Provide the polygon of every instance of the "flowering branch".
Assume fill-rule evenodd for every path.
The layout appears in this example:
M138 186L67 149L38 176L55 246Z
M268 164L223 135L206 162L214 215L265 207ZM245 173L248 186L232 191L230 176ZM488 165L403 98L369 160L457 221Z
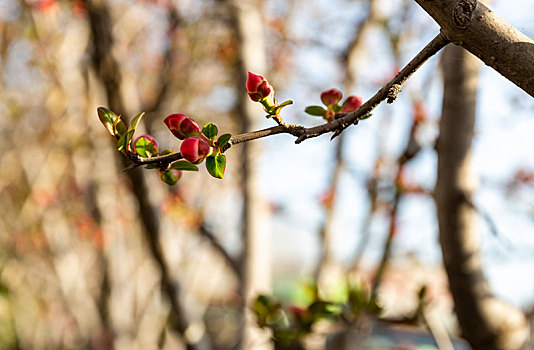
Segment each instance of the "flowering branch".
M250 73L247 81L246 90L253 101L260 102L264 107L268 118L272 117L279 124L274 127L232 136L228 134L221 135L216 141L217 129L211 122L201 129L193 120L182 114L172 114L165 119L165 124L176 137L183 140L180 154L170 151L157 153L157 142L148 135L144 135L133 141L133 152L131 145L135 128L142 114L135 118L133 123L127 129L118 116L103 108L99 108L99 117L108 130L118 141L118 147L133 163L124 170L146 165L160 170L163 181L171 185L180 178L182 170L197 170L195 165L206 159L207 170L215 177L222 178L227 158L222 154L233 145L279 134L289 134L296 137L296 143L330 132L334 132L332 139L339 135L349 126L369 117L372 110L385 100L389 103L393 103L405 82L431 57L448 44L449 40L440 33L430 42L389 82L367 101L361 105L361 97L351 96L341 105L338 105L343 95L335 88L322 93L321 99L327 108L312 106L306 108L306 113L317 116L321 116L328 122L321 125L307 128L301 125L284 123L279 114L282 109L293 101L278 102L274 97L274 90L264 77ZM185 158L186 162L180 160Z

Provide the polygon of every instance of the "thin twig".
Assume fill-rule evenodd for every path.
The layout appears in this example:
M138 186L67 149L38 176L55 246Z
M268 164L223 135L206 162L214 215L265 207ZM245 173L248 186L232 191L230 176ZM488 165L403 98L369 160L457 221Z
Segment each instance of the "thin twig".
M396 99L398 94L401 90L403 85L426 61L450 42L440 33L423 48L392 80L381 88L378 92L355 111L350 113L339 113L333 121L314 127L307 128L300 125L283 123L277 126L265 129L232 136L228 144L223 147L222 151L225 151L233 145L258 139L278 134L291 134L297 138L295 142L298 144L307 139L319 136L326 133L334 132L333 138L341 134L342 131L352 124L356 124L363 118L367 117L371 111L375 109L380 103L387 99L387 103L391 103ZM149 158L144 158L133 155L129 157L133 164L126 169L128 169L144 165L153 164L159 164L163 167L177 160L182 158L179 152L168 155Z

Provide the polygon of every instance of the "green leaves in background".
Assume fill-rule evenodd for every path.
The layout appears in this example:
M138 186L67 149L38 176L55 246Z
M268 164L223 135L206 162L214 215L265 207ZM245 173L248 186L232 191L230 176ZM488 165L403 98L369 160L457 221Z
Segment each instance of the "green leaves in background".
M218 130L215 124L211 123L207 123L203 128L202 130L202 134L204 134L208 139L213 141L216 137L218 132Z
M211 154L213 155L209 155L206 159L206 167L208 171L213 177L217 178L222 179L225 171L226 163L226 159L225 155L221 154Z

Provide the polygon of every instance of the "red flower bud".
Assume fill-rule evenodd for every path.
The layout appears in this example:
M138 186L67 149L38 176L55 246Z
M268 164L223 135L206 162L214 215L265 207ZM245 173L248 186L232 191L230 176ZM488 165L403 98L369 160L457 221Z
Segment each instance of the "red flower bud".
M250 98L254 101L260 101L269 96L273 92L273 88L263 76L254 74L248 71L248 76L246 84L246 90Z
M331 89L321 93L321 101L328 107L336 105L341 99L342 97L342 92L336 89Z
M181 154L183 158L189 162L194 164L198 164L202 162L207 156L210 152L211 148L209 144L206 140L202 138L197 136L193 136L188 138L182 142L180 149Z
M201 134L200 128L197 123L190 118L183 114L171 114L164 119L164 122L172 133L176 137L181 140L185 139L192 136L197 136Z
M349 96L345 101L342 106L341 112L344 113L351 112L357 109L362 105L363 101L362 97L356 96Z

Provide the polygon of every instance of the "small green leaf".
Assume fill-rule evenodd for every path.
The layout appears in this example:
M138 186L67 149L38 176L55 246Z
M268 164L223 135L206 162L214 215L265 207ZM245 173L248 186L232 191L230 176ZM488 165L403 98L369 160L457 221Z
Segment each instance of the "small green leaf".
M159 167L158 164L152 163L154 164L149 164L144 168L149 169L155 169Z
M158 150L156 145L149 139L147 137L141 136L136 140L135 145L135 149L140 156L145 158L149 158L158 155Z
M339 112L341 111L341 106L338 104L334 105L333 108L334 112L338 113Z
M279 107L282 107L280 108L293 104L293 101L292 100L289 100L285 101L279 104Z
M203 128L202 130L202 134L204 134L209 140L213 140L216 138L218 131L218 130L215 124L211 123L207 123Z
M183 160L180 160L175 162L171 165L171 169L181 170L190 171L198 171L198 167L197 166L193 164Z
M161 173L160 176L160 177L162 181L170 186L172 186L176 184L179 179L179 176L175 175L177 174L171 170L167 170L167 171Z
M130 149L129 145L133 137L135 130L131 130L126 133L122 136L120 138L117 143L117 150L122 152L129 151Z
M128 128L128 131L131 131L136 129L141 119L145 114L145 112L141 112L143 113L140 113L135 117L134 118L131 122Z
M224 146L228 143L231 138L231 134L227 133L222 135L217 139L217 144L219 147L223 147Z
M309 106L305 108L305 113L309 114L313 116L319 116L323 117L325 113L326 112L324 108L320 106Z
M114 121L114 125L113 125L116 138L117 137L122 137L127 131L127 129L125 124L121 119L120 120L121 116L117 116L119 117Z
M173 154L174 152L174 151L167 149L163 150L162 150L159 155L161 156L170 155L168 154Z
M131 122L126 133L120 137L120 138L117 144L117 149L120 151L131 151L131 141L135 132L135 130L137 127L141 119L145 114L143 111L142 113L138 114Z
M111 135L117 138L118 138L115 132L115 130L114 126L117 119L121 119L115 113L104 107L98 107L97 109L97 113L99 118L102 123L106 128Z
M213 177L217 178L222 179L225 171L226 162L226 158L225 155L219 154L215 155L211 155L206 158L206 167L208 171Z

